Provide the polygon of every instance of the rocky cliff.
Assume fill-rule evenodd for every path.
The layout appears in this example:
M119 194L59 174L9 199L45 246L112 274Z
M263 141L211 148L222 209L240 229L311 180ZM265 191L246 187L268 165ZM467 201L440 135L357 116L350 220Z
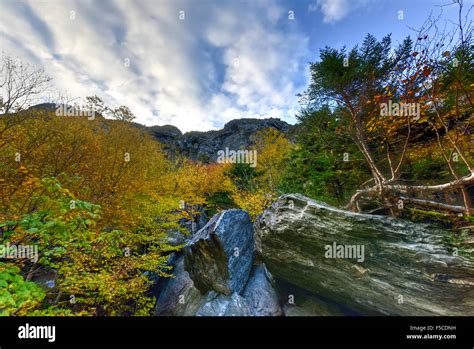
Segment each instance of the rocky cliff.
M148 127L147 130L158 140L165 145L167 149L173 153L178 153L195 160L208 161L215 161L217 157L217 152L226 148L233 150L246 149L252 144L252 135L263 129L272 128L285 133L289 133L294 127L281 120L273 118L267 119L237 119L229 122L220 130L201 132L194 131L182 134L180 130L173 126L169 125Z

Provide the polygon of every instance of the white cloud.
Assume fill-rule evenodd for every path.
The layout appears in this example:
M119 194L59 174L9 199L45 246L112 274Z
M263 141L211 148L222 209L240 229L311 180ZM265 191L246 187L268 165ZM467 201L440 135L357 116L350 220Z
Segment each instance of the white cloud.
M297 107L295 94L301 91L305 86L295 86L294 79L305 75L308 39L286 21L285 11L273 1L211 3L197 4L193 1L177 2L82 0L18 1L0 0L2 11L0 23L0 46L5 52L23 57L34 64L43 66L54 79L55 87L73 96L83 97L97 94L114 106L121 104L128 105L138 117L137 121L148 125L171 123L183 130L206 130L220 126L232 119L242 117L285 117ZM178 17L178 10L185 10L186 18L182 22ZM74 10L75 20L69 19ZM129 60L130 66L125 66L125 60Z
M311 4L309 7L309 11L320 11L323 15L323 22L328 23L333 23L341 20L347 16L350 12L362 6L366 6L370 4L374 0L316 0L316 3Z
M347 0L318 0L317 4L324 16L323 21L327 23L334 22L340 20L346 16L349 11L349 5Z
M262 7L252 11L241 13L240 21L246 25L237 26L231 21L224 21L218 26L210 26L207 31L207 37L210 43L222 49L222 58L226 67L224 81L221 88L225 94L232 96L235 104L229 108L233 113L236 106L244 110L241 114L247 117L257 117L268 116L284 118L289 115L289 109L294 110L296 103L296 93L300 92L303 86L293 86L293 78L300 75L307 67L304 59L307 55L308 38L291 29L282 32L268 29L268 23L275 23L279 20L288 21L287 17L283 16L284 11L275 5L268 7L268 2L260 3ZM217 9L215 16L224 20L228 15L227 11ZM268 11L266 21L260 17ZM231 112L225 112L224 115L231 119Z

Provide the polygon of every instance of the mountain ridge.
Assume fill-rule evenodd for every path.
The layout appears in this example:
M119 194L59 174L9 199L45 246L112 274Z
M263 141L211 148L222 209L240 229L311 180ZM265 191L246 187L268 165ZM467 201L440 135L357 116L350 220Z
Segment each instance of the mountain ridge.
M221 129L205 131L189 131L184 133L177 127L171 124L148 126L135 122L130 123L134 126L150 134L158 141L163 144L165 149L169 154L174 155L180 154L188 157L193 160L197 160L208 163L217 161L217 151L227 149L235 150L246 149L252 145L252 136L259 131L269 128L274 129L282 133L291 138L297 126L288 124L287 122L277 118L242 118L228 121ZM54 112L56 104L52 103L43 103L29 107L28 110L44 110L48 112ZM99 113L98 117L102 117Z
M244 118L242 119L235 119L226 123L222 129L206 131L190 131L183 134L176 126L170 125L143 127L151 133L153 137L165 145L169 152L182 154L194 160L199 160L205 162L211 162L216 161L218 151L227 148L234 150L242 149L252 145L252 135L263 129L271 128L290 136L295 128L295 126L289 124L282 120L275 118L266 118L262 119L252 118Z

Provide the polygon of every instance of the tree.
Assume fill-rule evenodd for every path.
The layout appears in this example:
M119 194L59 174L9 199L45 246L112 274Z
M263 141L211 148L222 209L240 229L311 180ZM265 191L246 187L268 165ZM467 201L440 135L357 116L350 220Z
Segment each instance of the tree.
M44 69L35 69L30 65L19 60L6 55L2 55L0 62L0 109L4 114L8 114L12 112L17 112L28 107L35 97L48 90L51 78L46 75Z
M47 308L45 315L50 315L58 309L77 314L102 315L149 315L156 301L149 295L150 275L169 276L166 264L167 254L177 249L166 244L168 229L178 229L177 221L182 215L174 212L178 207L179 198L174 196L173 165L166 159L159 144L149 134L129 124L100 119L58 117L54 112L28 112L28 118L5 131L6 142L0 154L0 226L3 242L38 246L39 261L20 260L8 261L7 267L14 266L21 269L7 269L25 277L26 284L19 277L13 276L15 282L9 292L0 293L0 305L8 302L7 311L12 314L33 314ZM37 294L28 305L23 302L24 292L35 292L36 288L28 282L49 268L53 269L58 275L54 289L47 290L46 295ZM187 188L177 188L176 193L186 192ZM75 304L69 302L71 294L75 297ZM0 127L7 121L0 117ZM0 278L5 273L0 265ZM17 152L21 157L16 159Z
M258 156L256 169L261 173L260 181L265 183L265 189L271 192L276 192L281 180L281 176L286 165L285 161L287 158L292 147L291 142L280 132L272 128L268 128L257 132L252 138L255 144L254 146Z
M350 198L352 194L370 173L358 148L344 132L342 121L326 106L316 111L310 112L303 112L298 116L299 122L297 134L297 144L292 150L282 174L283 178L280 187L285 193L302 193L310 197L336 205L342 205Z
M104 117L108 115L110 112L110 108L106 106L103 100L99 97L95 95L96 96L87 96L86 99L86 105L88 109L89 110L100 115Z
M122 105L114 109L113 109L106 105L104 101L100 97L96 96L87 96L86 99L86 105L88 109L95 112L104 117L109 117L114 119L128 122L132 122L136 117L128 106Z
M467 14L463 14L463 4L461 0L452 2L458 6L458 19L451 33L438 31L437 20L430 16L421 29L417 31L418 43L414 51L418 53L417 60L426 78L427 82L422 85L422 92L429 105L426 114L426 122L431 130L435 133L438 150L445 162L454 181L461 182L458 187L463 198L465 211L467 215L473 214L471 198L466 187L473 183L474 166L474 149L472 145L472 135L474 124L473 108L474 56L472 48L472 21L469 16L470 8Z
M305 109L310 112L320 109L324 105L332 105L345 133L349 135L361 154L372 175L370 182L366 182L352 197L348 207L359 212L361 201L376 201L396 215L400 202L412 205L457 212L471 213L470 202L463 188L474 183L474 175L471 157L465 153L469 149L465 140L472 131L472 107L469 87L472 82L472 74L465 70L473 68L466 53L466 40L461 34L458 43L450 43L451 50L462 56L457 59L465 63L456 66L464 67L451 84L456 92L450 96L445 85L444 92L439 84L446 84L450 74L435 67L445 66L444 61L451 55L444 44L439 39L432 45L417 49L429 36L424 32L415 45L408 37L393 51L390 35L379 40L368 34L361 46L357 46L347 53L345 49L338 50L327 47L321 51L321 61L310 64L311 80L309 88L302 96ZM432 185L405 184L403 176L412 155L420 146L437 140L453 177L446 182ZM422 197L430 193L455 191L462 190L464 199L464 207L439 202ZM406 113L394 112L387 115L382 112L382 108L393 103L398 106L414 104L419 113ZM464 165L463 174L459 176L450 164L450 155L455 151ZM425 127L429 125L435 134L433 139ZM457 116L452 117L453 110Z
M119 107L114 109L111 113L112 117L118 120L129 122L132 122L136 117L130 109L126 106L123 105Z
M232 165L227 174L234 184L231 195L234 202L241 208L248 211L251 217L254 218L270 205L277 195L281 182L283 171L286 165L286 161L293 145L282 133L272 128L268 128L255 133L251 139L253 143L251 151L255 152L256 166L254 167L246 163L237 163Z

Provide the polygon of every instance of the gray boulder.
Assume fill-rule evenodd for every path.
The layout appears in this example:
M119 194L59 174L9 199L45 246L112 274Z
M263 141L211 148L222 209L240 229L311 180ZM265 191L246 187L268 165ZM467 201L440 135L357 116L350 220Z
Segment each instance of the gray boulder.
M161 291L156 303L155 315L160 316L190 316L194 315L201 305L204 297L194 286L193 282L190 278L188 273L184 269L184 258L181 256L176 260L174 269L173 271L174 277L165 280L162 291Z
M310 199L298 194L283 195L255 221L256 248L269 271L276 277L362 314L375 315L474 315L474 264L469 260L455 256L445 241L445 232L427 225L413 223L386 217L352 213Z
M250 272L253 260L254 245L252 224L248 212L232 209L217 214L200 230L193 236L184 249L184 265L195 285L202 293L213 290L219 293L229 296L234 293L240 293L246 285Z
M249 306L250 310L252 316L282 316L282 310L278 303L278 296L276 291L273 286L273 281L272 277L263 263L254 267L251 274L246 287L243 292L243 296L246 300Z
M206 296L205 301L196 313L196 316L250 316L251 312L246 300L242 297L236 293L234 293L230 296L221 295L211 290Z

